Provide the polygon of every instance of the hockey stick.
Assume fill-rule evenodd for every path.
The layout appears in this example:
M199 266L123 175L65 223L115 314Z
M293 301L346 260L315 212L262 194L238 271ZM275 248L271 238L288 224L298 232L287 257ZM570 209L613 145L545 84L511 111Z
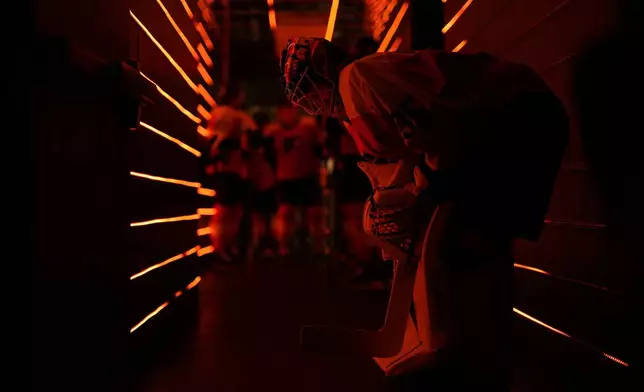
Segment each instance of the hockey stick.
M312 350L337 351L350 351L364 353L373 357L390 357L397 354L402 346L411 304L418 263L418 257L411 257L407 255L407 259L398 256L388 307L383 326L377 330L357 330L327 326L304 326L301 331L301 343L303 347ZM435 223L440 207L435 208L425 234L423 243L419 244L421 249L434 230ZM385 251L393 255L400 254L400 250L387 243L381 244Z

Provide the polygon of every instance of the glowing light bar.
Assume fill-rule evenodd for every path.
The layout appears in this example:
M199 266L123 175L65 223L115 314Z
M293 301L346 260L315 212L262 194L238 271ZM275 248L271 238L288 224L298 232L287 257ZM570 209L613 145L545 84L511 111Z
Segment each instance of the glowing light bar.
M201 126L198 126L197 128L197 132L201 135L205 137L210 138L212 135L212 133L205 128Z
M210 86L214 85L214 81L213 80L208 73L208 72L205 68L200 62L197 66L197 68L200 74L206 83Z
M539 320L535 318L516 308L513 308L513 311L519 315L547 329L560 335L568 338L594 351L598 352L605 357L625 367L630 365L626 362L613 356L603 352L595 347L576 338Z
M201 280L201 277L199 276L197 276L191 283L186 286L186 290L189 290L193 288L199 284Z
M197 31L198 31L201 36L202 39L206 46L209 50L213 50L214 46L201 22L198 22L194 24Z
M183 294L184 293L180 290L178 291L174 294L175 298L177 298Z
M451 28L467 9L471 4L473 0L468 0L454 16L442 29L443 34L447 33Z
M202 43L198 43L197 49L202 58L208 67L213 68L214 64L211 58L208 54L205 48Z
M184 43L192 55L195 59L195 60L199 61L199 56L196 51L174 20L164 5L161 0L157 0L157 2L166 16L169 21Z
M181 180L150 175L142 173L136 172L131 171L130 174L136 177L143 178L155 181L170 183L187 186L188 187L200 188L201 184L197 182L192 182Z
M197 191L200 195L213 197L216 195L216 191L211 189L205 188L199 188Z
M391 47L387 50L390 52L394 52L397 51L400 46L402 42L402 38L400 37L398 37L393 43Z
M216 102L208 92L203 85L199 84L198 87L198 91L206 101L211 107L215 107L217 105Z
M214 231L212 227L205 227L197 230L197 235L200 236L208 235L213 233Z
M409 6L409 2L404 2L401 6L400 10L398 12L387 33L381 42L377 52L384 52L387 48L391 40L397 31L398 28Z
M202 117L207 120L211 120L212 116L209 111L205 109L202 105L198 105L197 110Z
M274 0L267 0L268 9L268 13L269 23L271 30L275 30L277 26L276 23L276 15L274 7Z
M197 211L198 214L204 216L212 216L217 214L217 209L213 208L199 208Z
M202 121L200 118L190 112L186 109L177 101L166 92L157 84L142 72L139 72L142 76L156 87L159 93L163 96L174 105L185 115L191 120L198 124Z
M329 41L331 41L333 37L333 35L336 19L339 6L339 0L333 0L327 25L327 27L325 35L325 39Z
M466 45L468 41L467 40L463 40L451 51L454 52L458 52Z
M215 249L213 245L204 248L201 248L197 253L198 256L200 257L207 254L214 252Z
M130 329L130 333L134 332L137 329L157 314L167 306L169 305L169 302L165 302L151 313L146 316L146 317L133 327Z
M195 246L187 251L179 254L163 261L163 262L153 265L138 273L131 276L129 280L133 280L150 272L157 269L195 253L200 249L200 246Z
M180 0L186 12L190 19L194 19L194 15L186 1L187 0Z
M130 9L130 14L131 16L139 26L164 55L180 74L189 86L195 91L197 91L197 86L188 76L178 64L172 57L155 38L151 33L135 15Z
M130 227L137 227L149 225L154 224L164 223L168 223L182 221L196 220L200 219L201 215L197 214L189 215L174 217L164 218L160 218L147 221L137 222L130 223Z
M603 291L618 295L622 294L605 287L579 280L560 276L551 273L537 268L524 265L516 263L514 263L514 267L517 268L531 271L537 273L555 278L561 280L577 284L586 286Z
M139 124L145 128L173 142L194 155L198 157L202 156L200 152L177 139L164 133L148 124L141 121Z

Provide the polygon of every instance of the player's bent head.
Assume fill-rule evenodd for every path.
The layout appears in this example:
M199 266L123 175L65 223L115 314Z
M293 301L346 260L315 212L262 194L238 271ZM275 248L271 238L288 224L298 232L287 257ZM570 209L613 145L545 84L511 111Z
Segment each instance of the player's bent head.
M282 52L280 60L281 84L290 102L294 105L301 107L310 115L329 114L333 112L336 101L336 87L340 72L346 63L348 55L343 49L322 38L306 37L290 38Z

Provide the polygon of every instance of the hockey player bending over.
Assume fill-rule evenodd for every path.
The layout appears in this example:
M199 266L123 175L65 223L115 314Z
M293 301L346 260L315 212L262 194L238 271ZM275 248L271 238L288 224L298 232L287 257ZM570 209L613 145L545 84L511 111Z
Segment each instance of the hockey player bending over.
M360 166L375 186L365 215L366 227L392 259L404 259L420 228L427 226L430 214L420 215L416 207L429 199L440 205L449 205L447 223L439 235L439 257L426 267L433 334L442 338L436 347L438 358L456 372L454 379L473 384L466 387L489 387L496 391L510 389L512 298L513 240L520 238L535 241L539 237L552 188L568 138L568 120L562 105L537 74L525 66L503 61L486 54L467 55L430 50L377 53L352 62L340 48L321 38L298 38L289 40L281 56L282 85L290 101L313 115L326 114L342 120L367 163Z

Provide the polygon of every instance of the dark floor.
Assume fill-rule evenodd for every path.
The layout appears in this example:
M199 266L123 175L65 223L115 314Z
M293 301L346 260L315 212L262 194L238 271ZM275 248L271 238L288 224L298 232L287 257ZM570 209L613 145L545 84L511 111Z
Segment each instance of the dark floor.
M178 350L170 355L145 376L139 390L143 392L183 391L298 391L315 392L428 390L413 382L404 387L386 379L371 358L347 355L323 355L304 352L298 345L299 328L304 323L338 323L376 328L383 315L388 293L369 292L353 293L329 288L326 269L320 264L314 266L288 268L276 265L259 266L252 269L240 266L221 268L214 267L206 274L200 286L200 314L198 323ZM514 391L630 391L626 379L628 369L621 368L595 354L578 347L573 343L523 319L517 319L515 331L515 356Z

